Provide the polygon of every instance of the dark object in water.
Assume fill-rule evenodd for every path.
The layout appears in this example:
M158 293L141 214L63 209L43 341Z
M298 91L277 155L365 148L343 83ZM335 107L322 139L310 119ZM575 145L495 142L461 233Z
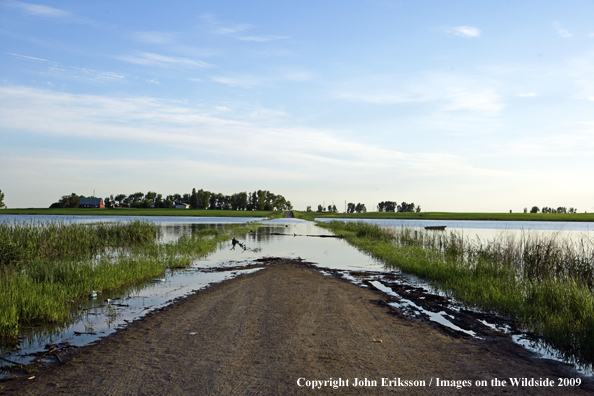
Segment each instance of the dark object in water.
M441 231L445 230L446 226L425 226L427 227L423 227L427 230L441 230Z

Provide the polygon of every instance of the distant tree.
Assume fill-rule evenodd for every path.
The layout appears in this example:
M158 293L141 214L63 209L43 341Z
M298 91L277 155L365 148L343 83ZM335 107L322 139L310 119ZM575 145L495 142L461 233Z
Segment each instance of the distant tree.
M61 197L61 199L57 202L51 205L50 208L77 208L79 203L80 198L84 198L84 196L79 196L75 193L71 193L71 195L66 195Z
M4 208L7 206L4 203L4 199L5 195L0 189L0 208Z
M317 212L322 212L324 211L324 207L320 204L319 206L318 204Z
M355 207L355 211L358 213L366 213L367 211L365 205L365 204L358 203Z
M127 196L125 195L127 194L117 194L114 199L117 204L118 207L122 205Z
M397 211L400 212L414 212L415 208L415 204L414 203L410 203L402 202L401 204L397 206Z
M558 207L557 209L557 213L567 213L567 211L566 207Z
M149 200L154 203L155 197L156 199L157 194L158 193L149 191L144 197L145 200Z
M197 209L198 207L198 196L195 188L193 188L192 191L190 198L189 203L192 209Z
M311 212L312 210L311 206L309 204L306 208L306 212Z
M417 213L421 212L421 208L418 204L415 210Z
M356 208L356 205L353 203L348 203L347 206L347 213L354 213Z
M540 211L539 207L535 206L533 206L530 211L530 213L539 213Z
M528 210L526 206L523 210L523 213L528 213Z
M395 203L397 202L389 201L383 201L378 204L378 211L381 212L395 212L397 204Z
M107 208L111 208L113 207L113 203L112 199L109 198L111 197L108 197L104 198L104 206ZM113 196L112 197L113 199Z

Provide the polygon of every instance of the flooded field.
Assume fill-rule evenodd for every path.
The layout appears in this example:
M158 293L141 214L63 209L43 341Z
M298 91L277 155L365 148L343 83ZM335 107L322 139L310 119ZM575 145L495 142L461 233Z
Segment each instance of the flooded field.
M530 335L522 333L513 322L504 318L469 309L438 291L421 279L392 270L387 270L383 264L360 252L326 230L310 222L292 219L261 221L262 227L239 240L246 249L226 243L216 252L201 260L196 260L190 268L167 271L164 276L115 294L100 294L95 298L81 303L74 309L71 322L60 325L28 327L20 333L21 343L17 349L1 351L0 367L6 367L12 363L27 364L36 359L57 363L58 357L53 352L73 348L95 342L150 312L161 309L173 301L218 282L261 269L276 257L285 257L315 264L320 271L328 276L341 277L361 286L381 291L390 297L389 305L399 314L433 322L463 337L487 338L493 329L510 334L515 340L545 357L556 358L556 351L549 350ZM225 223L254 221L254 218L146 218L163 226L163 242L172 240L197 228L208 227L223 228ZM539 231L558 232L558 228L547 230L546 227L566 227L562 224L549 225L538 223L529 223L525 225L516 225L516 231L526 230L528 226L536 225ZM498 222L479 222L484 223L496 223L499 229L473 228L466 221L459 229L488 230L493 234L511 227ZM89 216L85 219L77 218L68 221L127 221L131 218L118 219ZM592 223L573 225L579 228L568 232L589 232ZM406 226L421 227L434 224L416 222ZM52 219L40 219L35 216L34 221L52 221ZM400 223L384 224L388 226L404 226ZM15 221L1 216L0 221ZM449 228L455 229L454 224L447 224ZM30 221L19 217L18 221Z

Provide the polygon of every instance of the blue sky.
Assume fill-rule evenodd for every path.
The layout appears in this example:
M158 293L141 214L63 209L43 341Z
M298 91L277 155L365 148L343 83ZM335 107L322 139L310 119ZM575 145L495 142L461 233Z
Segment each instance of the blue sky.
M229 1L103 1L99 2L61 1L25 2L0 0L0 185L8 207L46 207L69 193L105 197L111 194L156 191L163 194L186 193L195 188L228 194L265 189L287 197L296 209L333 203L343 211L345 202L362 202L372 211L380 201L415 202L425 211L452 211L517 212L534 205L575 207L580 211L594 212L594 21L594 3L587 1L528 1L516 2L345 0L339 2Z

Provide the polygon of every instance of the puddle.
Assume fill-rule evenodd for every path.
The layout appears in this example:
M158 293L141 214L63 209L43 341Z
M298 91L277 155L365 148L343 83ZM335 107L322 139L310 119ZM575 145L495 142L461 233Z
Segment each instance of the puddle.
M262 257L280 257L303 260L315 264L324 275L341 277L359 286L378 289L386 294L390 306L400 314L437 323L455 336L489 339L496 332L508 334L518 343L544 357L564 361L553 352L547 351L515 328L513 322L497 316L470 309L455 301L420 278L385 269L383 264L353 248L344 240L310 222L293 219L279 219L264 222L262 227L239 240L247 249L237 246L233 250L230 242L223 244L219 250L204 258L195 261L191 268L167 271L161 280L148 282L115 294L100 294L96 299L82 302L74 312L71 322L60 326L41 326L25 329L20 334L22 339L18 349L3 352L0 356L14 363L26 364L38 359L50 364L58 363L57 352L93 343L136 320L181 298L219 282L256 271L263 267ZM164 240L171 240L198 227L223 227L223 224L194 223L164 225ZM11 365L0 359L0 370ZM0 379L7 375L8 371L0 371ZM583 374L592 375L592 371L582 370Z

